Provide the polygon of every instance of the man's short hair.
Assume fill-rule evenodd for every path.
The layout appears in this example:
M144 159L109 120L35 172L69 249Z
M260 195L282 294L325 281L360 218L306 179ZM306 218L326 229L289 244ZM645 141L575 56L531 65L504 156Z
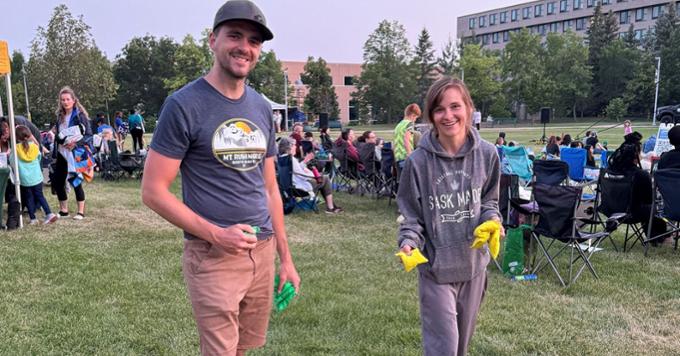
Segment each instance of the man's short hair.
M680 125L675 125L674 127L669 130L668 135L669 141L671 145L675 146L675 148L680 149Z

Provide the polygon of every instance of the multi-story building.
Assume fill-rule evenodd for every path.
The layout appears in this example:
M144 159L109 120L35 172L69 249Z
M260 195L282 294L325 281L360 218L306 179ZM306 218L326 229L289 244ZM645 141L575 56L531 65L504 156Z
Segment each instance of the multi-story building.
M670 0L539 0L463 16L457 18L457 30L458 38L465 42L475 37L488 49L502 49L510 39L510 33L518 31L522 28L527 28L533 33L545 36L551 32L565 32L570 30L585 37L596 4L601 3L603 13L613 12L619 22L619 35L623 36L633 24L636 38L642 39L649 31L653 31L656 20L665 10ZM680 2L675 8L680 14Z
M327 63L332 79L333 86L337 95L340 112L340 121L345 125L351 120L359 120L358 111L350 94L356 91L353 81L354 77L359 77L361 73L361 64L339 63ZM293 96L301 106L304 102L304 99L308 92L308 88L302 81L301 76L304 72L304 67L307 62L286 61L282 61L282 67L287 73L288 81L293 87L294 92Z

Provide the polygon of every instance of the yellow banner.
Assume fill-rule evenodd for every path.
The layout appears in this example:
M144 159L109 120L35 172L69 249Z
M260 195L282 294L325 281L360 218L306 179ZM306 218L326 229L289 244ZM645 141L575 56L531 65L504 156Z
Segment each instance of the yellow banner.
M0 75L2 75L7 74L11 72L11 67L9 54L8 47L8 43L5 41L0 40Z

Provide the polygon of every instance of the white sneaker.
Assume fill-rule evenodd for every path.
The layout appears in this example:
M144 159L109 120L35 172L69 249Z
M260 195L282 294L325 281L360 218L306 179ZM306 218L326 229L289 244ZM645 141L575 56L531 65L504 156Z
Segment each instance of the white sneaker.
M44 224L50 224L56 222L56 221L58 218L57 214L51 213L47 215L43 223Z
M36 219L31 219L29 223L29 225L36 225L38 224L38 220Z
M74 221L75 220L80 220L84 219L84 214L78 213L73 216Z

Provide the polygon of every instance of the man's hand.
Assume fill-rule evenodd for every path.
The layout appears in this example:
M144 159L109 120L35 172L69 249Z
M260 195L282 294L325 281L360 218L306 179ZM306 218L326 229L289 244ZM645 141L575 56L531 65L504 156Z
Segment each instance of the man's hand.
M293 285L297 294L299 293L300 285L300 278L297 272L293 263L291 262L284 263L280 264L279 278L280 280L277 293L280 293L283 288L284 284L289 280Z
M212 243L225 250L230 253L239 254L255 248L257 241L255 234L255 232L250 225L242 224L236 224L225 228L219 228L214 235Z

